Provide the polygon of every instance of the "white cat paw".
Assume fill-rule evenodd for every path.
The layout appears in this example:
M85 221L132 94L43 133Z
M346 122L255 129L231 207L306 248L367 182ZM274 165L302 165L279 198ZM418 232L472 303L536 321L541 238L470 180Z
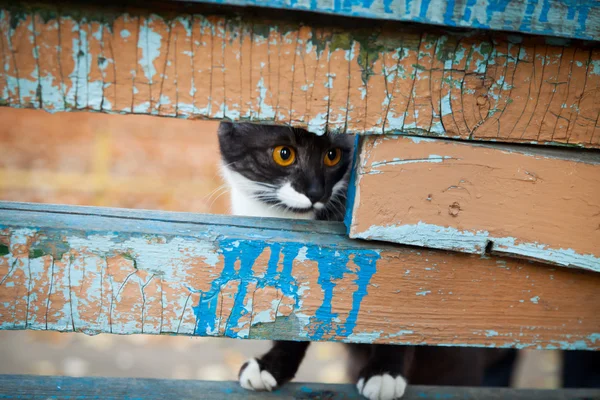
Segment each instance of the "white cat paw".
M272 375L272 374L265 370L260 371L260 367L256 359L250 359L245 365L239 376L239 383L244 389L256 391L272 391L277 385L277 381Z
M388 374L384 374L382 375L375 375L369 378L366 382L364 378L360 378L357 384L357 388L359 393L370 400L392 400L401 398L404 394L407 384L406 380L401 376L396 376L395 378Z

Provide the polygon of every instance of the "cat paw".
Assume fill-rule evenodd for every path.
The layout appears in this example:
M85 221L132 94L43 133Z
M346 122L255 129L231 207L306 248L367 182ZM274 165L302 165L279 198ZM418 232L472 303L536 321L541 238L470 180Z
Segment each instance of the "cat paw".
M397 375L394 379L393 375L387 374L375 375L371 376L366 379L362 376L357 383L357 388L359 393L370 400L392 400L401 398L404 394L407 384L406 380L401 375Z
M239 379L240 386L247 390L260 391L271 391L278 386L277 381L270 372L264 369L262 371L257 359L250 359L240 368Z

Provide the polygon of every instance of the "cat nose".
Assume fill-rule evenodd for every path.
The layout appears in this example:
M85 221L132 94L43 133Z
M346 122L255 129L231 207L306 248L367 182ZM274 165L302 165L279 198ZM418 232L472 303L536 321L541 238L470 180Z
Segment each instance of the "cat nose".
M306 195L313 204L317 202L323 198L324 194L324 189L321 187L316 186L312 186L310 187L309 187L306 193Z

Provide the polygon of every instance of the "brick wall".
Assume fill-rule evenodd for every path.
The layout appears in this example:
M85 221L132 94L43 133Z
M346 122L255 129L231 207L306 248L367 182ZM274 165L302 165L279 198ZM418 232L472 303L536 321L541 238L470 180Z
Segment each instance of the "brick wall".
M151 116L113 115L83 112L50 114L42 111L20 109L0 108L0 196L2 200L139 208L197 212L227 213L227 196L216 197L223 192L217 189L222 185L218 172L218 150L216 134L218 122L171 119Z

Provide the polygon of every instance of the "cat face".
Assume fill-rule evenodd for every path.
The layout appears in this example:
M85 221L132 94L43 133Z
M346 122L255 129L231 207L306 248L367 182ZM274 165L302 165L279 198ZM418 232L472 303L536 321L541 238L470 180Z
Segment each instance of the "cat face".
M302 129L276 126L221 122L219 129L219 143L224 166L224 174L229 184L250 198L267 206L271 209L277 209L297 214L317 214L343 212L346 188L353 152L353 136L332 134L318 136Z

